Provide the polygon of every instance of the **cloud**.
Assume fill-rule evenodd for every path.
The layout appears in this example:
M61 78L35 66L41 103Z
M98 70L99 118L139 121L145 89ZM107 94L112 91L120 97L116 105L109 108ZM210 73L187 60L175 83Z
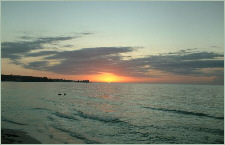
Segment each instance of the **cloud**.
M3 42L1 46L1 52L2 50L1 54L2 58L9 58L13 60L18 59L22 56L19 56L24 53L28 52L32 50L39 49L41 48L40 43L39 45L35 43L31 42Z
M24 40L29 40L34 39L34 37L26 36L20 36L22 37L18 37Z
M35 41L32 43L43 44L50 44L54 42L65 41L66 40L70 40L75 38L79 38L81 36L65 36L67 37L63 36L58 36L60 37L41 37L39 38Z
M67 45L62 46L65 47L69 47L70 48L74 46L69 44Z
M57 54L57 51L39 51L41 52L31 53L27 53L23 56L29 57L33 57L44 56L48 55Z
M46 60L50 60L54 59L62 60L61 63L53 66L48 67L48 70L59 73L64 74L93 74L97 74L100 72L111 72L111 73L115 72L119 70L123 70L122 65L123 60L122 59L121 53L133 52L132 51L136 48L130 47L98 47L96 48L84 48L79 50L69 51L59 52L53 56L45 57Z
M27 65L23 65L25 68L37 70L46 70L46 67L48 63L48 61L34 61L36 62L32 62Z
M165 55L161 55L151 56L144 58L136 59L132 62L140 66L150 65L152 70L153 69L160 70L160 71L167 72L180 75L190 75L194 76L201 75L210 75L203 72L199 71L200 69L205 68L223 68L224 66L224 60L222 59L215 59L218 57L223 58L223 56L224 55L211 52L201 52L187 53L184 51L180 51L178 52L173 54L169 53ZM181 56L181 52L185 52L182 54Z
M29 55L28 53L34 50L44 49L44 44L56 44L62 41L70 40L81 37L85 35L89 35L92 33L82 33L82 34L71 36L65 36L47 37L40 37L36 38L27 36L22 36L19 38L26 39L26 41L22 40L23 41L11 42L2 42L1 47L2 54L2 58L9 58L12 60L16 60L22 57L20 56L23 55ZM30 41L27 41L28 40Z
M125 53L130 52L134 50L134 48L130 47L99 47L95 48L85 48L77 50L71 51L66 51L58 53L56 55L49 57L44 58L47 59L63 59L61 58L72 59L80 60L87 59L92 59L98 57L106 56L114 54L115 55L121 53Z
M81 37L81 35L89 35L92 33L83 33L77 36L69 36L47 37L39 37L35 39L30 38L29 41L7 42L2 42L2 58L9 58L19 65L21 65L26 68L37 70L43 70L60 74L73 75L89 75L96 74L103 72L113 73L117 75L135 77L162 77L162 74L156 74L155 71L161 72L165 74L169 74L191 76L214 76L214 82L221 83L220 79L224 76L224 56L225 55L213 52L199 51L197 48L181 50L176 52L165 53L157 55L145 56L141 58L135 58L129 57L129 59L124 59L128 57L123 55L123 54L137 51L140 47L103 47L83 48L78 50L68 51L62 51L60 52L56 50L49 51L45 51L43 44L57 44L63 41L69 40ZM42 57L42 59L24 64L19 61L23 57ZM39 52L30 52L33 50L39 50ZM67 45L66 47L71 47L71 45ZM205 71L209 69L212 71ZM52 62L58 62L56 63L50 63Z
M80 34L89 35L94 33L84 32Z
M135 77L155 77L158 75L150 72L156 69L165 73L169 73L178 75L199 76L219 76L223 75L223 71L220 72L216 71L206 72L202 69L209 68L211 69L216 68L224 68L223 54L219 54L211 52L190 52L190 50L181 50L177 52L146 57L133 59L125 60L121 53L126 53L135 51L137 49L134 47L98 47L96 48L84 48L79 50L59 52L53 52L43 51L33 55L39 56L41 55L54 54L51 56L47 56L44 58L46 61L55 60L59 60L61 63L51 66L45 65L44 68L49 71L62 74L71 74L75 75L86 74L86 75L97 74L101 72L106 72L113 73L119 75ZM31 68L34 69L33 64L30 64ZM158 77L162 77L159 74Z
M221 47L216 45L214 45L210 47L214 48L223 48Z

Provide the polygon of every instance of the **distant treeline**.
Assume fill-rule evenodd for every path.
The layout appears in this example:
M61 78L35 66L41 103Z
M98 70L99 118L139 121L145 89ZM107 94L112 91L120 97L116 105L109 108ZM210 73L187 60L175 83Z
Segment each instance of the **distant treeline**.
M89 80L79 80L75 81L73 80L57 79L50 79L46 77L40 77L28 76L12 75L1 75L1 81L9 81L24 82L78 82L85 83L89 83Z

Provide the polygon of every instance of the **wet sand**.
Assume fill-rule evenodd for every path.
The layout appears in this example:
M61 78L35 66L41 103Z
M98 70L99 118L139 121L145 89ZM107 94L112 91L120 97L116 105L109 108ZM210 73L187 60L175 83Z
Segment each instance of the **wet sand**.
M18 130L6 129L1 129L1 144L40 144L42 143L28 135L27 134L26 132Z

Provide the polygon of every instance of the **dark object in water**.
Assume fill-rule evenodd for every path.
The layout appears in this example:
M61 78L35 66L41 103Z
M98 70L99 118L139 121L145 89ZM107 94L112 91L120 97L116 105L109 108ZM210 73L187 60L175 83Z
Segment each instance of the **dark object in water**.
M66 95L66 93L63 94Z
M57 94L60 95L62 94Z

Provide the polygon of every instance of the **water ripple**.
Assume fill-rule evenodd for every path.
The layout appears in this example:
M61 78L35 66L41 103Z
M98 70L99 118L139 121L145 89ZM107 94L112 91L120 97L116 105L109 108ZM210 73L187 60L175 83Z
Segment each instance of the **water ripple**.
M54 115L59 117L62 118L73 120L74 120L78 121L79 120L71 116L64 114L63 114L59 112L55 112Z
M55 126L51 126L54 128L62 132L64 132L68 134L72 137L76 137L75 138L83 140L85 143L90 144L100 144L100 142L92 140L89 139L78 133L73 131L73 132L66 129L60 128Z
M184 111L180 110L167 109L163 108L159 108L147 107L142 107L145 108L155 110L162 111L171 112L179 114L189 115L200 116L211 118L223 120L225 118L223 117L212 116L207 114L195 112Z
M109 122L114 123L123 122L125 121L122 121L117 118L107 117L103 117L92 115L86 114L81 111L75 111L78 113L75 115L79 115L81 117L85 118L99 121L104 122Z
M7 119L2 117L1 120L7 122L19 125L28 125L26 124L17 122L10 120Z

